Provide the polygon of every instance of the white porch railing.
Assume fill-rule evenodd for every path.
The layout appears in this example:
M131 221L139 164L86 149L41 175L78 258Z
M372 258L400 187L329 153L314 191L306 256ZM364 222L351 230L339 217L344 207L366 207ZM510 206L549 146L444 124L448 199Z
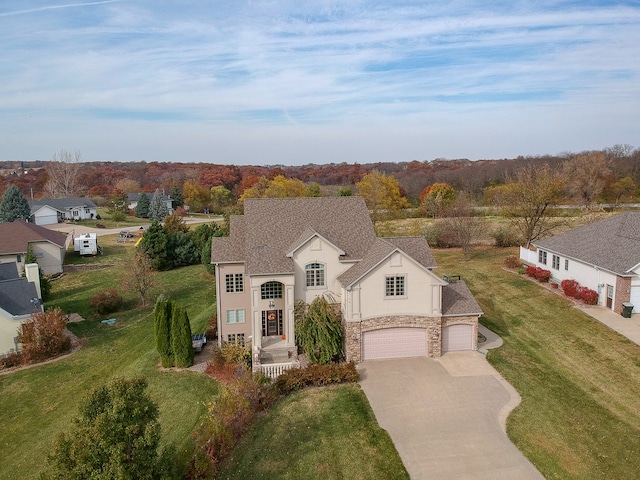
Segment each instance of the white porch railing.
M260 368L262 373L272 379L276 379L279 375L283 373L287 370L293 368L293 363L287 363L262 364L261 363Z
M537 258L538 258L538 254L537 250L535 251L530 250L527 248L521 246L520 249L520 259L528 263L536 264Z

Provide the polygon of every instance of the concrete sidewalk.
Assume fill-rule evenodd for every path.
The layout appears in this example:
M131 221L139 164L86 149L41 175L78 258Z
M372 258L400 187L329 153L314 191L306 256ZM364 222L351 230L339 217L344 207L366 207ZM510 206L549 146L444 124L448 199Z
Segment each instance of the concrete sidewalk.
M593 318L613 329L633 342L640 345L640 314L633 314L631 318L625 318L609 309L603 306L576 305L577 308Z

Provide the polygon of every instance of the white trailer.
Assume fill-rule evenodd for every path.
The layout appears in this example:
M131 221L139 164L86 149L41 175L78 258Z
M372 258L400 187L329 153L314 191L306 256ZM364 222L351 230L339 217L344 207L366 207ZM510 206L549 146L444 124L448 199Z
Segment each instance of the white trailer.
M96 255L99 253L99 249L97 241L97 233L86 233L74 238L74 251L79 253L81 256L90 255Z

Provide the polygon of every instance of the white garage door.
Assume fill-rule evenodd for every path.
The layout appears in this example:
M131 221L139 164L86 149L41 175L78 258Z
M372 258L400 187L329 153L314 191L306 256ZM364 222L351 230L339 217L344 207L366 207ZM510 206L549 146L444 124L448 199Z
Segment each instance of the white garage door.
M449 351L470 350L473 344L473 325L459 324L444 327L442 331L442 351L445 352Z
M629 302L634 305L633 313L640 313L640 286L632 286L631 289L630 296L630 300Z
M422 356L426 356L427 352L426 341L426 330L419 328L390 328L365 332L363 338L363 360Z

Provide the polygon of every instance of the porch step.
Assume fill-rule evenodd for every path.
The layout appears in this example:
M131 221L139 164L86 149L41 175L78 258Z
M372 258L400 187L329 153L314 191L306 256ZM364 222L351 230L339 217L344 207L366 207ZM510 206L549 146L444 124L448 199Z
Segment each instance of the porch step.
M290 362L291 360L288 349L271 349L267 350L263 349L260 353L260 360L262 364L269 363L283 363Z

